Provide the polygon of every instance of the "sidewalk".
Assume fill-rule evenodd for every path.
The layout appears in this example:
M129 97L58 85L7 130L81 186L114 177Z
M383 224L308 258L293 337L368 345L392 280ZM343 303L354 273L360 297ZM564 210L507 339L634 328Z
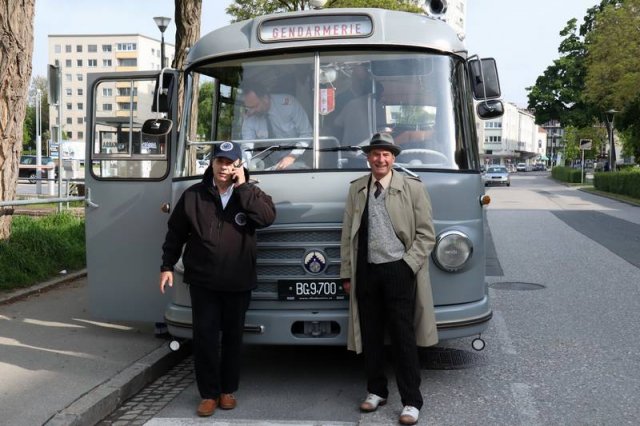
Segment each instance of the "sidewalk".
M154 336L153 324L100 322L92 317L87 309L87 274L83 271L24 290L0 296L0 425L92 425L104 418L122 402L132 396L148 383L161 375L182 358L182 353L171 353L167 341Z

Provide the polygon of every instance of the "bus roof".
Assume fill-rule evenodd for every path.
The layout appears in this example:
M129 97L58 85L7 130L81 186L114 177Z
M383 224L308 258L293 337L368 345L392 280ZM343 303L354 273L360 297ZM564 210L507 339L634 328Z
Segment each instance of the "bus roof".
M213 31L204 36L190 49L187 59L187 67L203 60L214 59L222 56L252 53L265 53L299 47L327 47L327 40L331 40L331 46L364 47L378 45L429 49L449 53L453 53L466 57L466 49L453 28L441 20L422 15L405 12L366 8L337 8L335 9L311 10L267 15L229 25Z

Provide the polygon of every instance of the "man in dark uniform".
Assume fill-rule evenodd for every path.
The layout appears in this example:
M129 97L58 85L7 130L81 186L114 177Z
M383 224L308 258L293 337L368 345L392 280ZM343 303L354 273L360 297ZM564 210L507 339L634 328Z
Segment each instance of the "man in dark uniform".
M181 197L171 215L164 244L159 288L163 294L166 285L173 286L173 267L182 254L183 246L184 282L188 284L191 298L195 371L198 388L202 400L197 409L198 416L211 416L219 405L221 409L233 409L236 405L234 394L239 384L239 363L245 314L250 301L251 290L256 287L256 229L269 226L275 219L275 208L270 197L253 184L248 183L241 163L242 155L240 146L231 142L224 142L214 147L213 161L205 172L203 180L187 189Z

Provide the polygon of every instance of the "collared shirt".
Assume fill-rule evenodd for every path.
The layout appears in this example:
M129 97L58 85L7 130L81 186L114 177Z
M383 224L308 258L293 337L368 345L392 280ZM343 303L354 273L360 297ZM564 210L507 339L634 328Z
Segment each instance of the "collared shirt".
M379 181L382 187L383 192L384 191L389 187L391 180L393 172L394 171L391 171L381 179ZM372 174L371 185L369 191L372 193L374 193L376 189L375 183L376 181L375 176L374 178Z
M216 185L214 179L213 186L219 189L218 190L220 196L223 209L223 211L226 207L230 198L233 193L234 186L235 185L231 184L224 193Z
M300 137L309 138L313 136L313 130L307 115L300 103L293 96L284 94L270 94L270 106L266 114L257 114L245 118L242 125L242 136L243 140L264 139L271 138L275 139L294 138ZM308 147L310 143L306 140L297 142L295 145L299 147ZM294 149L290 154L297 156L305 152L305 149Z

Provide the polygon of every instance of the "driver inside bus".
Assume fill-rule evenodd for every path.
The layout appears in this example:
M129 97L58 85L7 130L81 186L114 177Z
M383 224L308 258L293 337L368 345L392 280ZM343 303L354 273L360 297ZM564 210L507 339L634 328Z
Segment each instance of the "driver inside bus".
M243 88L243 102L245 110L245 115L242 125L242 136L243 140L305 138L296 142L283 141L281 145L295 145L295 149L280 151L274 150L260 157L267 165L272 164L276 170L281 170L292 166L305 151L309 147L313 131L308 117L304 109L294 96L287 94L269 94L261 84L246 84ZM277 141L272 145L278 145Z

